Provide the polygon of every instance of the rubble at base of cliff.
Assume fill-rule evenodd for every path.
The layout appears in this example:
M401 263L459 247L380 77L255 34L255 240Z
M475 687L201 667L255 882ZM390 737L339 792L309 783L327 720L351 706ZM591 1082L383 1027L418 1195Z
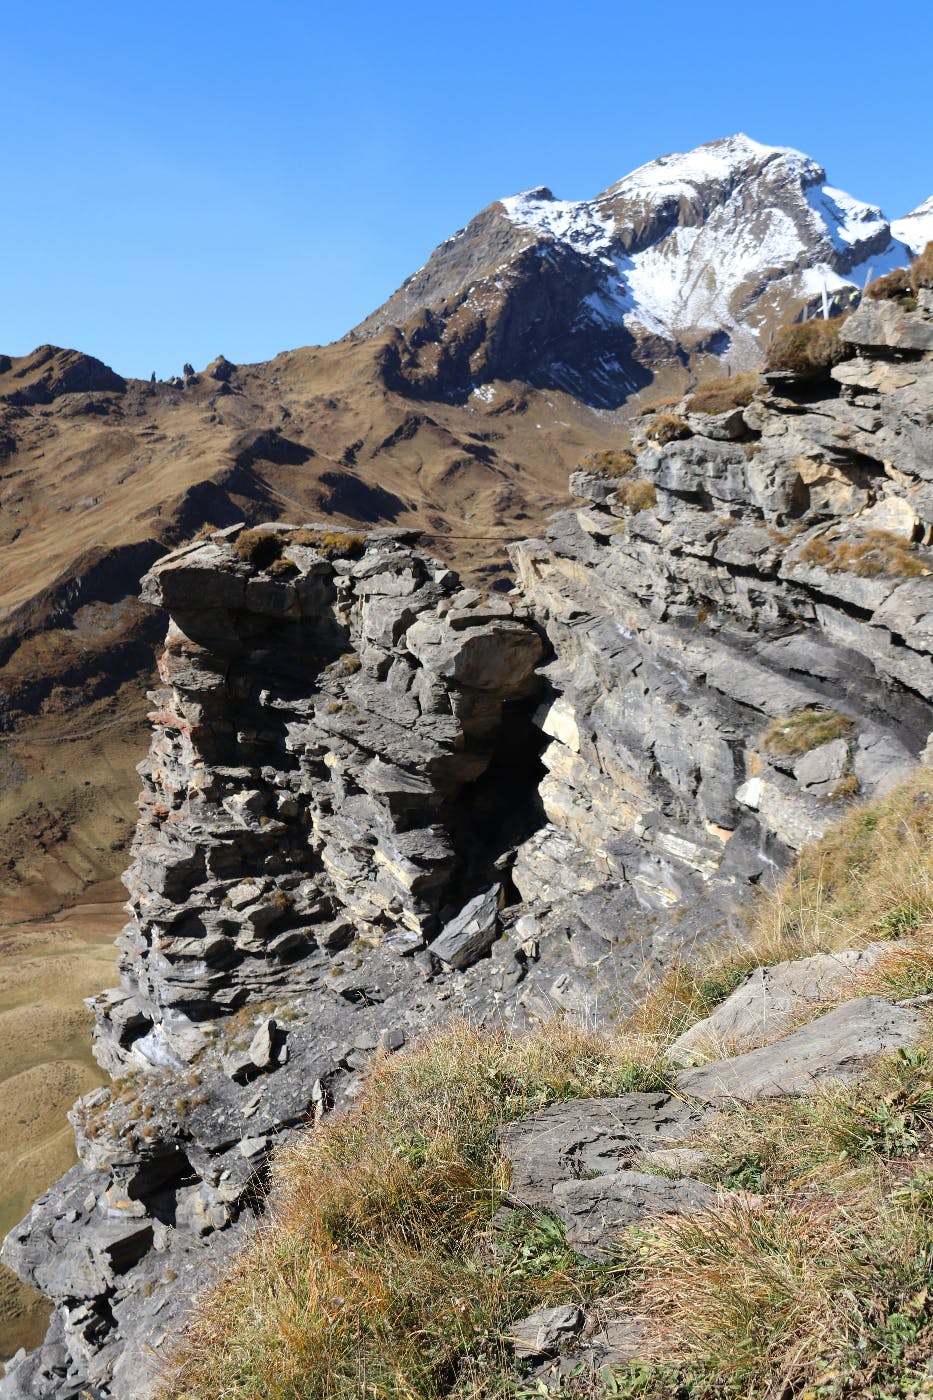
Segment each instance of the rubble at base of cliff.
M141 1398L156 1384L157 1356L216 1263L240 1244L261 1209L268 1154L299 1128L352 1101L368 1064L457 1015L518 1028L560 1012L591 1019L615 1017L672 957L741 933L751 900L857 799L883 795L929 755L933 707L933 293L921 293L916 311L868 301L842 328L851 353L820 382L775 375L748 404L712 417L675 405L671 435L646 420L635 460L574 474L579 507L556 516L545 538L514 545L515 594L483 597L418 548L413 535L384 529L357 536L322 527L231 527L168 555L147 574L143 597L169 614L128 888L130 917L119 942L120 986L96 999L95 1054L113 1082L80 1100L71 1113L80 1161L7 1237L2 1259L56 1304L45 1346L13 1359L0 1391L8 1399Z

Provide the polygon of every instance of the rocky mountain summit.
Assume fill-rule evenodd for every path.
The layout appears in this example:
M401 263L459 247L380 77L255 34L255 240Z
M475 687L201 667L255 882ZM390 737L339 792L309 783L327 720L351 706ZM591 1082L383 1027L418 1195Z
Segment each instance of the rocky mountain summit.
M2 1259L56 1303L46 1345L13 1361L0 1393L9 1397L138 1400L154 1388L158 1351L170 1344L208 1271L243 1240L262 1205L270 1153L308 1122L354 1100L367 1064L456 1015L523 1028L563 1010L589 1018L618 1015L672 958L738 933L757 890L860 798L883 795L928 758L933 722L933 292L868 301L842 325L832 359L771 371L762 384L730 380L643 421L635 451L596 452L571 481L579 506L556 516L544 537L514 546L518 587L510 597L469 588L404 530L345 531L323 526L228 526L157 561L144 579L144 599L170 614L131 865L129 919L120 941L120 986L97 999L96 1053L114 1083L78 1102L72 1116L80 1160L6 1239ZM914 1021L869 1005L851 1035L910 1044ZM595 1197L584 1211L581 1241L602 1209ZM697 1101L725 1091L690 1080ZM648 1188L625 1181L625 1200Z
M616 407L652 380L665 364L712 372L718 362L742 369L758 363L773 328L822 295L849 297L870 278L905 265L933 233L929 202L891 224L878 209L828 185L824 168L795 149L765 146L741 134L647 163L589 201L563 201L543 187L495 202L435 250L428 262L352 333L358 338L400 328L391 348L391 372L416 396L483 394L494 380L521 379L540 387L560 389L595 407Z

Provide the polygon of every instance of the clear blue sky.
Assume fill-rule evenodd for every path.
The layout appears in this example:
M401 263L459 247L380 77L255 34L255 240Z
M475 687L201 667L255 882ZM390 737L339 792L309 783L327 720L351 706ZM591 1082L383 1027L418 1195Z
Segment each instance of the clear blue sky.
M931 0L903 0L887 9L857 0L844 6L797 0L766 6L650 0L628 5L582 0L363 3L279 0L253 4L50 0L41 6L5 5L0 36L2 182L0 351L20 354L45 341L87 349L127 375L175 374L186 360L200 367L220 351L236 361L260 360L289 347L333 340L373 309L448 236L492 199L541 183L568 199L590 196L650 158L740 130L763 142L798 146L826 165L831 182L900 215L933 192L933 110L924 65L933 49Z

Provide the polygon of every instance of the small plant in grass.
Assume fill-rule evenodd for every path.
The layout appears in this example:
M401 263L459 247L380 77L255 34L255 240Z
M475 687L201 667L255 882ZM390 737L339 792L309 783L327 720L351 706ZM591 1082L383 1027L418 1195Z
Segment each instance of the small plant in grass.
M884 914L873 927L873 931L880 939L905 939L918 930L928 916L929 911L913 901L908 901L895 907Z
M800 755L835 739L846 736L853 727L852 719L834 710L814 707L805 707L786 716L774 718L762 738L762 748L771 753L786 756Z
M854 348L840 338L839 331L847 317L839 317L830 320L816 319L784 326L778 329L769 348L766 363L767 371L787 371L802 381L818 381L828 379L831 368L854 354Z

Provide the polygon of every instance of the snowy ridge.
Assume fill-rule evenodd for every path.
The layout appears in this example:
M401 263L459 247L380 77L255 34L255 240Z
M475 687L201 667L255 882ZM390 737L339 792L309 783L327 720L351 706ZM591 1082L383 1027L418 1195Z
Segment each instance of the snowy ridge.
M915 209L902 218L892 221L891 228L895 238L907 245L915 254L919 254L929 241L933 240L933 195Z
M637 325L673 341L685 331L721 329L746 345L755 332L742 317L745 299L767 279L785 281L787 294L802 302L822 293L863 286L868 278L905 265L933 233L933 198L892 227L880 209L826 183L826 172L814 159L792 148L767 146L740 134L681 154L666 155L639 168L591 201L562 201L541 187L500 201L512 224L599 260L601 285L582 302L577 323ZM660 227L639 246L638 225L643 224L645 207L665 213Z
M612 218L596 212L589 203L557 200L548 190L539 188L503 199L501 203L509 219L517 226L566 244L581 252L593 253L610 247L615 230Z
M427 263L352 333L369 337L391 327L401 333L391 349L392 380L420 394L484 401L485 386L513 379L566 391L591 407L617 409L663 372L668 380L756 366L776 328L819 304L822 293L843 306L873 278L906 265L933 234L933 197L892 226L881 209L831 184L819 162L793 147L766 145L739 134L648 162L589 200L565 200L542 186L493 202L435 249Z
M635 195L657 198L684 191L695 197L699 185L731 182L749 164L759 168L762 164L779 159L802 180L819 181L825 173L813 159L793 148L768 146L755 141L740 132L731 137L697 147L693 151L662 156L636 169L609 189L604 196Z

